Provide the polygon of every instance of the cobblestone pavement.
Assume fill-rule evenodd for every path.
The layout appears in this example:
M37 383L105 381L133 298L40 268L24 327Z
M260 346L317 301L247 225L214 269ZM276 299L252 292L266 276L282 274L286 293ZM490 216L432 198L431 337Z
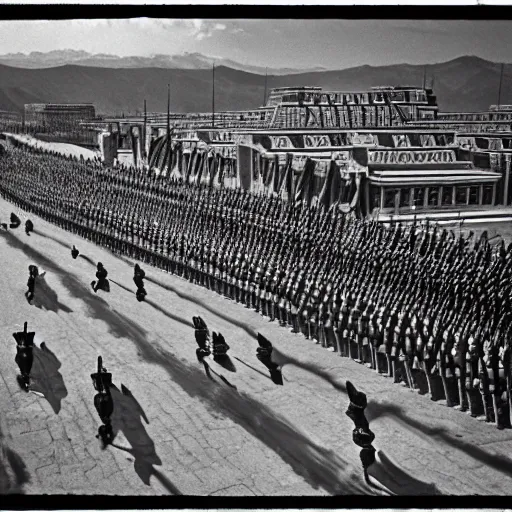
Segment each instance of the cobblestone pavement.
M21 489L28 493L142 494L235 495L323 495L372 492L363 481L357 446L351 442L352 423L344 414L349 400L341 389L347 378L368 395L371 426L376 435L375 446L404 472L427 484L434 484L440 493L465 494L512 494L512 432L495 428L402 387L356 363L329 352L251 311L200 287L146 265L148 302L139 304L134 297L133 266L105 250L32 216L36 232L27 237L22 228L0 232L0 253L3 266L0 318L0 429L2 446L0 470L2 493ZM89 375L95 371L97 355L102 355L105 366L113 373L115 410L112 421L117 435L113 445L103 451L95 436L100 422L93 405L94 389ZM192 316L202 315L211 331L221 331L229 344L234 373L210 360L211 379L196 358ZM35 363L32 371L34 386L41 394L21 392L16 380L14 331L21 330L25 320L36 335ZM255 331L266 335L280 352L296 360L283 368L284 386L274 386L256 357ZM94 294L90 287L97 261L103 261L111 280L111 292ZM30 263L46 273L38 286L33 306L24 299ZM27 215L0 198L0 220L5 221L13 210L24 220ZM73 261L69 251L74 243L83 255ZM219 379L221 374L235 389Z

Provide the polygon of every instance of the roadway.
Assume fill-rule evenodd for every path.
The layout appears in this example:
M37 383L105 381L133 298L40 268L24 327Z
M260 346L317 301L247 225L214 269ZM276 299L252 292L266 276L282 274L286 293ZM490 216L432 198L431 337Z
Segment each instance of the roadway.
M225 496L362 494L374 492L363 482L358 448L351 442L352 423L345 414L348 402L343 383L348 379L369 396L368 415L376 438L374 445L400 474L419 483L415 490L404 486L402 493L419 494L418 489L446 494L512 494L512 431L497 429L394 383L361 365L327 351L254 312L177 277L146 265L148 302L139 304L134 297L133 264L31 215L36 232L27 237L22 228L0 232L0 250L3 282L0 315L0 427L1 433L0 492L22 490L27 493L62 493L136 495L172 494ZM97 356L102 354L105 367L113 373L115 409L113 419L115 442L104 451L95 436L100 422L93 404L94 391L90 375L95 371ZM213 331L222 332L231 348L232 368L224 368L209 359L210 377L197 359L191 318L199 314ZM11 333L21 329L25 320L36 335L35 363L32 372L35 393L24 393L17 384L16 345ZM274 385L256 356L255 332L266 335L284 356L284 387ZM94 294L90 287L97 261L103 261L111 280L111 292ZM33 306L24 299L30 263L47 273L38 284ZM12 210L25 220L26 214L0 198L0 221L5 222ZM82 254L74 261L69 252L74 243Z

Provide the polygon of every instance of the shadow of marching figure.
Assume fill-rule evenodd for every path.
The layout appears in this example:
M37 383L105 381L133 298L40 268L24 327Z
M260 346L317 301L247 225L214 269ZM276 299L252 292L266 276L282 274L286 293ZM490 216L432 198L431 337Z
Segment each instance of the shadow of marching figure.
M78 256L90 264L94 266L96 265L94 261L86 255L81 254Z
M225 354L223 355L214 355L213 360L218 364L228 371L235 373L237 372L236 368L229 355Z
M112 423L114 439L121 430L131 447L130 449L111 442L111 446L129 453L134 457L134 468L137 474L144 484L149 486L151 476L155 476L172 494L181 494L178 489L159 472L153 467L154 465L161 466L162 462L156 452L155 445L146 430L141 419L141 418L149 425L149 421L142 407L133 395L129 389L122 385L120 391L115 385L111 385L111 393L114 403L114 411L112 415Z
M377 453L377 462L368 468L368 475L376 480L387 488L395 495L418 496L442 495L441 491L437 488L435 484L424 482L415 478L411 475L407 473L390 460L380 449ZM372 482L368 479L368 484L373 486Z
M69 244L65 243L60 240L59 239L47 234L42 233L42 232L37 229L33 229L33 233L43 238L49 239L54 241L62 246L66 248L69 248Z
M170 319L187 326L191 326L190 322L189 322L183 318L168 311L163 308L151 300L145 300L144 302L152 307ZM133 293L131 290L129 292Z
M178 297L183 299L209 311L217 317L221 318L229 323L238 327L245 331L250 336L256 340L259 334L247 323L238 320L220 311L205 301L198 299L193 296L181 291L170 285L157 280L149 276L146 276L146 281L154 284L168 291L175 293Z
M234 364L227 353L230 347L226 342L222 334L220 333L212 332L213 357L214 361L225 369L231 372L236 372L236 368Z
M49 403L56 414L60 412L61 406L61 402L68 394L63 377L59 371L62 365L54 353L47 347L45 342L42 342L39 349L35 344L33 350L34 361L31 373L31 381L30 390L43 395Z
M487 452L478 446L453 437L453 433L449 430L443 427L432 427L425 425L420 421L409 417L402 407L395 404L370 402L366 411L368 420L373 421L378 418L387 416L392 418L404 429L422 436L426 441L431 442L441 440L448 445L461 451L480 462L512 478L512 462L507 456L497 455Z
M346 381L346 388L350 402L345 414L353 421L355 427L352 433L353 443L362 448L360 455L365 479L368 485L374 488L384 490L393 495L436 495L441 494L435 485L420 481L402 470L380 451L379 458L375 457L376 451L372 444L375 439L375 434L371 431L368 419L365 414L368 403L366 394L357 390L350 381ZM376 480L377 484L371 481L370 477Z
M42 274L36 277L35 282L34 297L32 301L32 304L39 309L43 309L57 313L60 311L67 313L71 313L74 311L67 306L59 302L57 293L50 287L46 281L45 276L46 272L43 272Z
M23 459L13 450L5 445L5 439L1 430L0 431L0 495L9 494L23 494L23 485L30 481L30 477Z

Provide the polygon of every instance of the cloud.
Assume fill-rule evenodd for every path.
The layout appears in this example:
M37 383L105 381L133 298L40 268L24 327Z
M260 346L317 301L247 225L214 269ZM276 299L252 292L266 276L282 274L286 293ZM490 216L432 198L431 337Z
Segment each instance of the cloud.
M227 30L227 25L216 20L198 19L160 19L154 20L145 18L144 25L155 24L153 25L164 29L183 30L189 36L199 41L211 37L216 32Z
M195 31L192 35L199 41L212 36L215 32L220 31L224 31L227 27L224 23L212 22L208 20L192 20L194 23L194 27Z

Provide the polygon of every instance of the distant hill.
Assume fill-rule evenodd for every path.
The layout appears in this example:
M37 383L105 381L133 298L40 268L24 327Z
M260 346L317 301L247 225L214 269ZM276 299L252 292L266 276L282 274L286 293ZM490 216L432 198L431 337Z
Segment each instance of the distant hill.
M123 68L147 68L182 69L211 69L213 62L217 66L224 66L253 73L265 74L266 67L244 64L228 59L215 58L196 52L192 53L186 52L182 54L174 55L159 54L148 56L130 56L122 57L111 54L92 54L82 50L65 49L47 52L15 53L0 55L0 64L16 67L32 69L40 69L70 65L76 65L92 67ZM309 71L323 71L327 68L319 67L303 69L287 68L268 68L268 73L279 75Z
M178 112L211 111L212 74L210 69L166 69L160 68L116 69L70 65L44 69L25 69L0 65L0 110L22 111L25 103L34 102L90 102L94 104L98 113L132 113L143 108L143 101L147 99L149 111L165 111L167 102L167 84L171 83L171 110ZM448 62L425 66L405 64L377 67L363 66L336 71L311 72L268 77L268 87L285 86L320 86L328 90L359 90L381 85L421 85L425 68L428 76L427 84L435 76L434 88L441 110L448 111L473 111L486 110L490 104L497 103L500 71L500 65L475 57L459 57ZM265 76L221 66L216 69L216 93L215 104L217 110L233 110L253 108L261 105L263 101ZM512 66L506 65L504 74L501 103L512 103Z

